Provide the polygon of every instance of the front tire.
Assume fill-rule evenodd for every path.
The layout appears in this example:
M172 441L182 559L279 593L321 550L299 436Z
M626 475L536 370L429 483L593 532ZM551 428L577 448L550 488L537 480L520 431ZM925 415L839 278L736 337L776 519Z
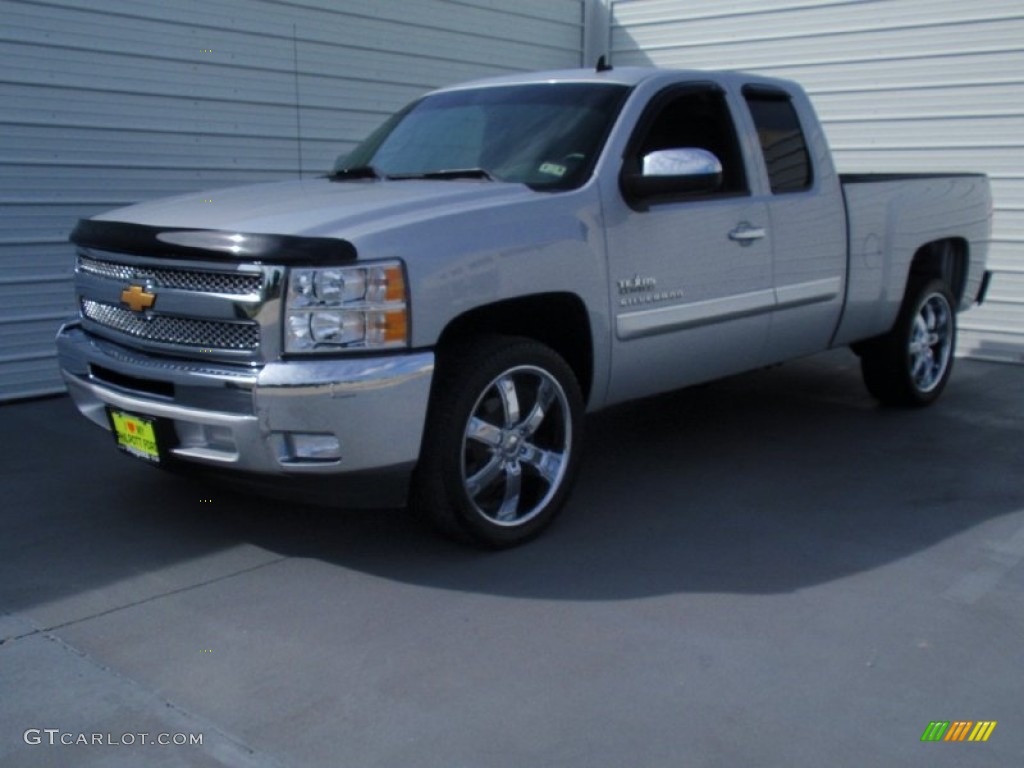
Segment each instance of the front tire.
M957 328L954 300L948 287L941 280L933 279L919 284L910 290L893 328L888 334L865 345L861 351L862 374L869 392L883 404L902 406L925 406L935 401L943 391L952 371Z
M414 479L413 507L449 537L490 548L506 548L528 541L549 525L565 502L577 470L582 441L583 400L575 375L565 361L550 348L533 340L507 337L484 337L441 354L420 463Z

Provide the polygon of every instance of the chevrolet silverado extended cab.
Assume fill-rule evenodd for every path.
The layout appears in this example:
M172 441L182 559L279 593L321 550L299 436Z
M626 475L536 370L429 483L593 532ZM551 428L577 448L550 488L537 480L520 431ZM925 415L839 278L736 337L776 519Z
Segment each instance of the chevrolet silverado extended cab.
M883 404L925 405L939 396L952 370L957 313L983 298L992 206L987 178L980 174L840 176L808 98L796 84L749 74L600 68L489 79L432 92L396 114L323 177L221 190L146 202L81 221L70 237L77 247L76 286L80 315L58 331L59 357L69 392L83 415L114 433L117 445L145 461L171 468L190 465L279 482L297 492L326 479L338 506L408 506L450 534L491 548L515 545L537 534L564 505L579 463L585 412L845 345L859 353L867 389Z

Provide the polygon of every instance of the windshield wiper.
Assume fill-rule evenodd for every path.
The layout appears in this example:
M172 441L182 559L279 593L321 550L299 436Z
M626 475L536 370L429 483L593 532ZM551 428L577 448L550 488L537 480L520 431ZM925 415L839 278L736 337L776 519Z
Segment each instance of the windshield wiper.
M365 165L348 168L337 169L327 176L332 180L363 179L382 179L381 175L372 165Z
M476 179L495 181L494 177L487 171L481 168L466 168L462 169L451 169L420 173L396 174L387 176L387 180L443 180Z
M419 173L408 173L388 175L383 175L374 167L369 165L338 169L329 174L328 178L332 180L373 179L395 180L399 181L410 180L441 180L480 179L494 182L494 178L486 169L478 168L451 169Z

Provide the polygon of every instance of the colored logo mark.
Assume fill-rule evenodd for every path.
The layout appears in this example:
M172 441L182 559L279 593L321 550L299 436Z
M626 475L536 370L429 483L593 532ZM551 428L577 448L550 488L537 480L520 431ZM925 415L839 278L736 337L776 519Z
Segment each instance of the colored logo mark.
M931 721L921 736L921 741L972 741L979 742L988 741L998 721Z
M130 285L121 293L121 301L126 304L134 312L140 313L144 310L153 306L156 299L156 295L146 290L142 286L136 285Z

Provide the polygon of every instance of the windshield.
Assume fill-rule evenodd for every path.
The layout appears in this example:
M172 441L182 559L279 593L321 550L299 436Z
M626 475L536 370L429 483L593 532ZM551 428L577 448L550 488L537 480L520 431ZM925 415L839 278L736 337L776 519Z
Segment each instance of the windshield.
M587 178L628 90L627 86L589 83L553 83L458 90L431 95L414 103L390 119L356 149L336 162L334 174L354 177L377 176L388 178L488 178L546 188L566 189L581 185Z

